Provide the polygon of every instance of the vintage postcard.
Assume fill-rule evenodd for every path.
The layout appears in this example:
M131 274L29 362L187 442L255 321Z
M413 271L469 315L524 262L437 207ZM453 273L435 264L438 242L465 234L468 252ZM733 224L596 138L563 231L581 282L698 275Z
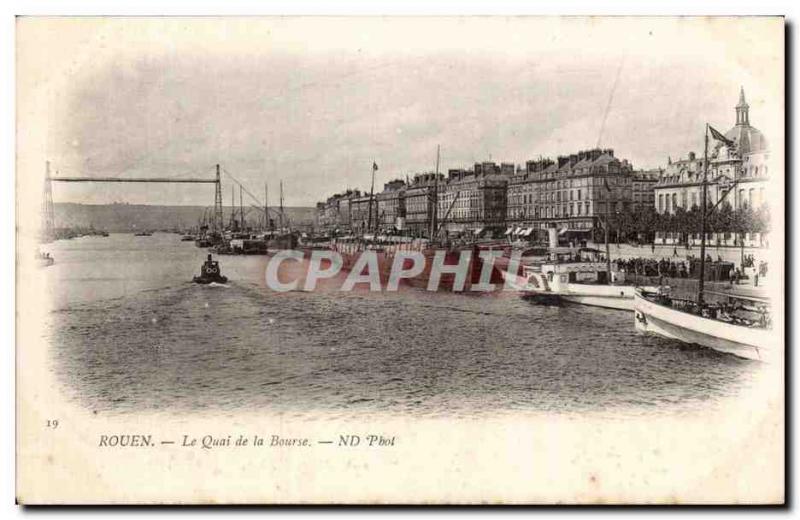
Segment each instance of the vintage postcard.
M23 504L781 504L785 501L784 330L784 19L774 17L30 17L16 19L17 236L16 331L17 500Z

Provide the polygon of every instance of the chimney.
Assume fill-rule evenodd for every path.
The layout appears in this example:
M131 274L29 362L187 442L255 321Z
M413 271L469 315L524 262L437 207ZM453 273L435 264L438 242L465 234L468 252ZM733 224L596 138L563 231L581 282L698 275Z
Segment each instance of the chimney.
M690 151L688 156L690 161L694 161L696 159L696 155L695 152L692 151L691 153Z
M578 158L577 154L571 154L569 157L569 162L571 168L573 166L577 163L578 159Z
M602 150L598 148L597 148L590 150L590 159L593 161L597 160L602 154Z
M569 156L558 156L557 161L558 159L558 165L559 169L563 167L565 164L569 162Z

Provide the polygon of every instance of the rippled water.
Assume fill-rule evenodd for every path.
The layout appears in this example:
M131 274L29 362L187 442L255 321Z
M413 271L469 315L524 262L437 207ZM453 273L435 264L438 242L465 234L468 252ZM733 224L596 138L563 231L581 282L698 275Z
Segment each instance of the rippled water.
M265 257L220 257L222 268L231 281L227 286L202 286L190 283L206 253L175 235L158 234L148 237L125 235L57 242L48 248L58 263L42 272L50 278L53 306L49 336L57 374L69 396L87 408L99 412L229 410L260 410L303 415L321 411L345 415L376 411L399 414L468 416L485 413L609 411L615 413L656 413L703 409L720 397L743 391L758 364L727 355L635 332L631 313L580 306L550 307L533 305L515 296L471 296L410 290L402 293L270 292L261 283Z

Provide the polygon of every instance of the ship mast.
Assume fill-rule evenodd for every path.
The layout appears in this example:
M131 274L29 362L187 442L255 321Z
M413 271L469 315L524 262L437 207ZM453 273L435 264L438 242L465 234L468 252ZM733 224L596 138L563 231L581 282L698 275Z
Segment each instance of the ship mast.
M283 184L281 179L280 184L280 221L279 219L280 225L280 232L283 233L284 220L283 199Z
M245 220L243 206L243 189L241 183L240 186L240 209L241 231L244 232L245 228Z
M235 201L235 190L233 185L231 185L231 208L230 221L229 225L232 232L236 229Z
M374 160L371 169L371 188L368 207L368 217L367 232L372 232L372 216L373 196L374 192L375 170L375 162Z
M438 196L439 165L440 157L440 145L437 145L436 165L434 179L434 188L432 198L431 224L430 227L430 240L433 241L437 230Z
M707 200L707 183L708 161L708 123L706 123L704 142L704 159L702 184L701 227L700 271L697 301L699 305L703 305L704 290L705 264L706 222Z
M267 184L265 181L264 186L264 230L269 232L269 193L267 190Z

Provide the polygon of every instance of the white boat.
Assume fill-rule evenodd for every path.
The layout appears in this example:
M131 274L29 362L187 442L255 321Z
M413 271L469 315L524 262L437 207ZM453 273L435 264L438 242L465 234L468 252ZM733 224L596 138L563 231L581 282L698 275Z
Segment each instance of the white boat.
M634 293L635 327L641 331L656 334L670 338L711 348L745 358L768 362L774 360L779 351L779 342L770 328L756 325L752 326L737 324L708 316L702 316L675 306L678 301L658 293L639 289Z
M526 296L545 302L566 302L622 310L632 311L635 287L631 285L618 285L605 283L607 279L607 264L602 262L570 262L566 263L546 263L536 267L523 266L521 276L504 271L502 273L507 284L511 289L522 293ZM612 281L619 283L624 281L623 273L612 272Z
M699 280L696 301L671 298L666 290L660 289L654 292L637 290L634 296L634 321L637 329L751 359L770 362L782 356L780 338L770 329L769 302L764 298L726 293L729 301L747 301L751 303L746 309L741 304L733 307L729 304L707 303L703 295L713 291L705 291L706 234L706 218L735 188L735 182L710 209L701 211L701 238ZM708 143L710 126L706 123L704 163L702 186L701 208L707 208ZM750 318L739 315L744 313L750 314ZM720 140L715 130L714 138Z

